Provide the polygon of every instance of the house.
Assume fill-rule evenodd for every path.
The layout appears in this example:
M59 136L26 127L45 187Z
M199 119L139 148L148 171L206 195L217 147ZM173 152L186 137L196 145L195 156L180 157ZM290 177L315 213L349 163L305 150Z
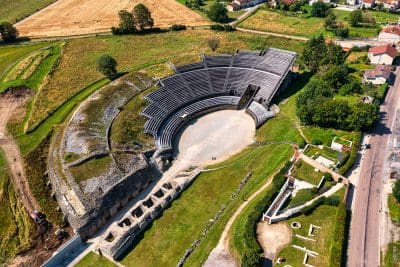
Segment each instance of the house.
M347 0L346 3L348 5L354 6L359 4L361 0L360 1L358 0Z
M364 82L371 83L375 85L379 85L383 84L390 78L391 72L391 66L385 65L376 65L374 69L368 70L365 71L363 79Z
M387 9L395 10L399 8L400 4L398 0L376 0L375 4L383 4L383 7Z
M371 63L374 64L379 64L390 65L394 62L393 61L397 54L397 52L396 48L391 45L385 45L381 46L378 46L370 48L368 52L368 57Z
M374 6L375 6L375 0L362 0L361 3L361 5L365 7L366 8L370 8Z
M228 11L235 11L246 8L252 7L261 3L266 2L266 0L233 0L227 7Z
M380 33L378 39L379 37L379 41L388 42L392 43L393 44L398 44L396 43L400 42L400 26L396 26L398 25L394 26L388 26L383 28Z

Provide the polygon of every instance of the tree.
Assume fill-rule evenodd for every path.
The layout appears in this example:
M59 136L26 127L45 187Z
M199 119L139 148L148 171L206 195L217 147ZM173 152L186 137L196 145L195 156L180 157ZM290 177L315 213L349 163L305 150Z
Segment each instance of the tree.
M220 41L219 40L217 37L211 37L207 39L207 43L210 49L214 52L216 51L219 46Z
M303 50L302 57L302 59L304 63L308 68L311 72L316 72L319 68L321 61L324 57L325 54L326 56L326 47L325 40L322 34L320 36L316 37L314 37L307 42Z
M106 55L102 55L97 61L97 70L107 77L108 78L112 80L116 78L117 76L117 71L116 66L117 68L117 63L115 59L109 55L105 54Z
M336 16L333 12L332 13L331 11L325 19L324 24L326 29L332 29L337 27Z
M360 83L360 82L356 81L351 81L351 82L344 85L339 89L339 94L344 95L346 95L354 93L359 93L359 94L363 92L363 89Z
M328 86L332 89L332 91L336 93L342 86L348 82L348 68L344 65L333 65L331 64L326 66L322 69L324 70L320 75L320 80L322 80L326 82Z
M119 24L119 29L121 32L122 33L130 33L135 32L136 29L132 13L129 12L125 10L122 10L118 13L120 21Z
M312 5L311 12L311 16L316 17L325 17L328 15L329 11L329 6L321 1L318 1Z
M7 22L3 22L1 23L0 24L0 33L1 37L4 42L11 42L15 41L18 35L18 31L11 23Z
M154 24L154 21L151 16L151 13L148 8L144 5L140 3L134 7L133 14L133 20L136 26L141 31L146 28L152 28Z
M215 3L211 5L209 10L208 15L211 20L216 22L223 23L228 21L228 11L225 6L221 3L219 2L215 2Z
M363 22L363 15L361 10L357 9L353 11L350 14L348 19L351 26L358 26L359 24L359 23Z
M397 180L395 183L395 184L392 190L393 195L399 204L400 202L400 180Z

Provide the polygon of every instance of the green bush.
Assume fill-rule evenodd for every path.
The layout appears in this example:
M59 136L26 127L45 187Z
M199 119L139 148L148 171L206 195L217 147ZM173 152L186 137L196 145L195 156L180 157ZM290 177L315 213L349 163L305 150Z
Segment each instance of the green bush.
M334 196L327 197L324 201L324 205L333 206L337 207L338 206L340 205L341 201L340 202L340 197L336 195L332 195Z
M339 172L342 176L343 175L353 166L356 161L357 157L358 149L360 145L361 141L361 135L360 133L356 133L354 138L353 141L353 146L349 157L345 164L339 168Z
M179 24L175 24L171 26L171 31L180 31L185 30L187 29L186 25Z
M239 242L242 244L242 248L239 252L241 257L241 266L253 266L255 267L260 265L263 258L262 249L257 241L256 234L256 226L266 208L270 206L281 188L284 184L286 180L285 175L287 171L288 171L292 164L291 162L287 162L273 178L272 187L268 189L264 196L252 207L251 206L251 211L244 221L243 231L240 235L234 234L235 242Z
M335 227L333 235L335 238L331 238L331 250L329 262L329 267L345 266L344 262L344 258L346 253L347 243L346 241L347 235L346 231L348 230L348 213L345 207L345 203L341 203L338 208L336 217L335 222Z
M323 143L321 140L317 139L312 139L311 144L314 145L322 145Z
M330 182L334 180L333 179L332 174L328 172L324 172L323 175L326 181Z

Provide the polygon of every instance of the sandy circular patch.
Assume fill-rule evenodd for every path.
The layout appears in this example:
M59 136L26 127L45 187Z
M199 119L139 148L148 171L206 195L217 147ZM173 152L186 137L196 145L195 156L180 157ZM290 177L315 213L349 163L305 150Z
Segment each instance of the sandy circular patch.
M179 161L184 161L189 164L197 166L216 163L222 161L239 152L254 142L255 134L256 130L254 120L243 110L221 110L203 116L193 121L185 127L177 137L176 144L175 158ZM217 159L212 160L213 156Z

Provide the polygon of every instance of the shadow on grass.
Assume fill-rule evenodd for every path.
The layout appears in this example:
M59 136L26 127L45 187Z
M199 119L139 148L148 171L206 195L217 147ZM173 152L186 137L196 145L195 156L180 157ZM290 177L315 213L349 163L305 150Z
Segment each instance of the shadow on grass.
M309 81L313 75L313 73L309 72L305 72L297 75L299 76L297 77L296 77L288 88L279 94L275 96L272 102L274 103L278 103L285 99L290 97L300 91Z

